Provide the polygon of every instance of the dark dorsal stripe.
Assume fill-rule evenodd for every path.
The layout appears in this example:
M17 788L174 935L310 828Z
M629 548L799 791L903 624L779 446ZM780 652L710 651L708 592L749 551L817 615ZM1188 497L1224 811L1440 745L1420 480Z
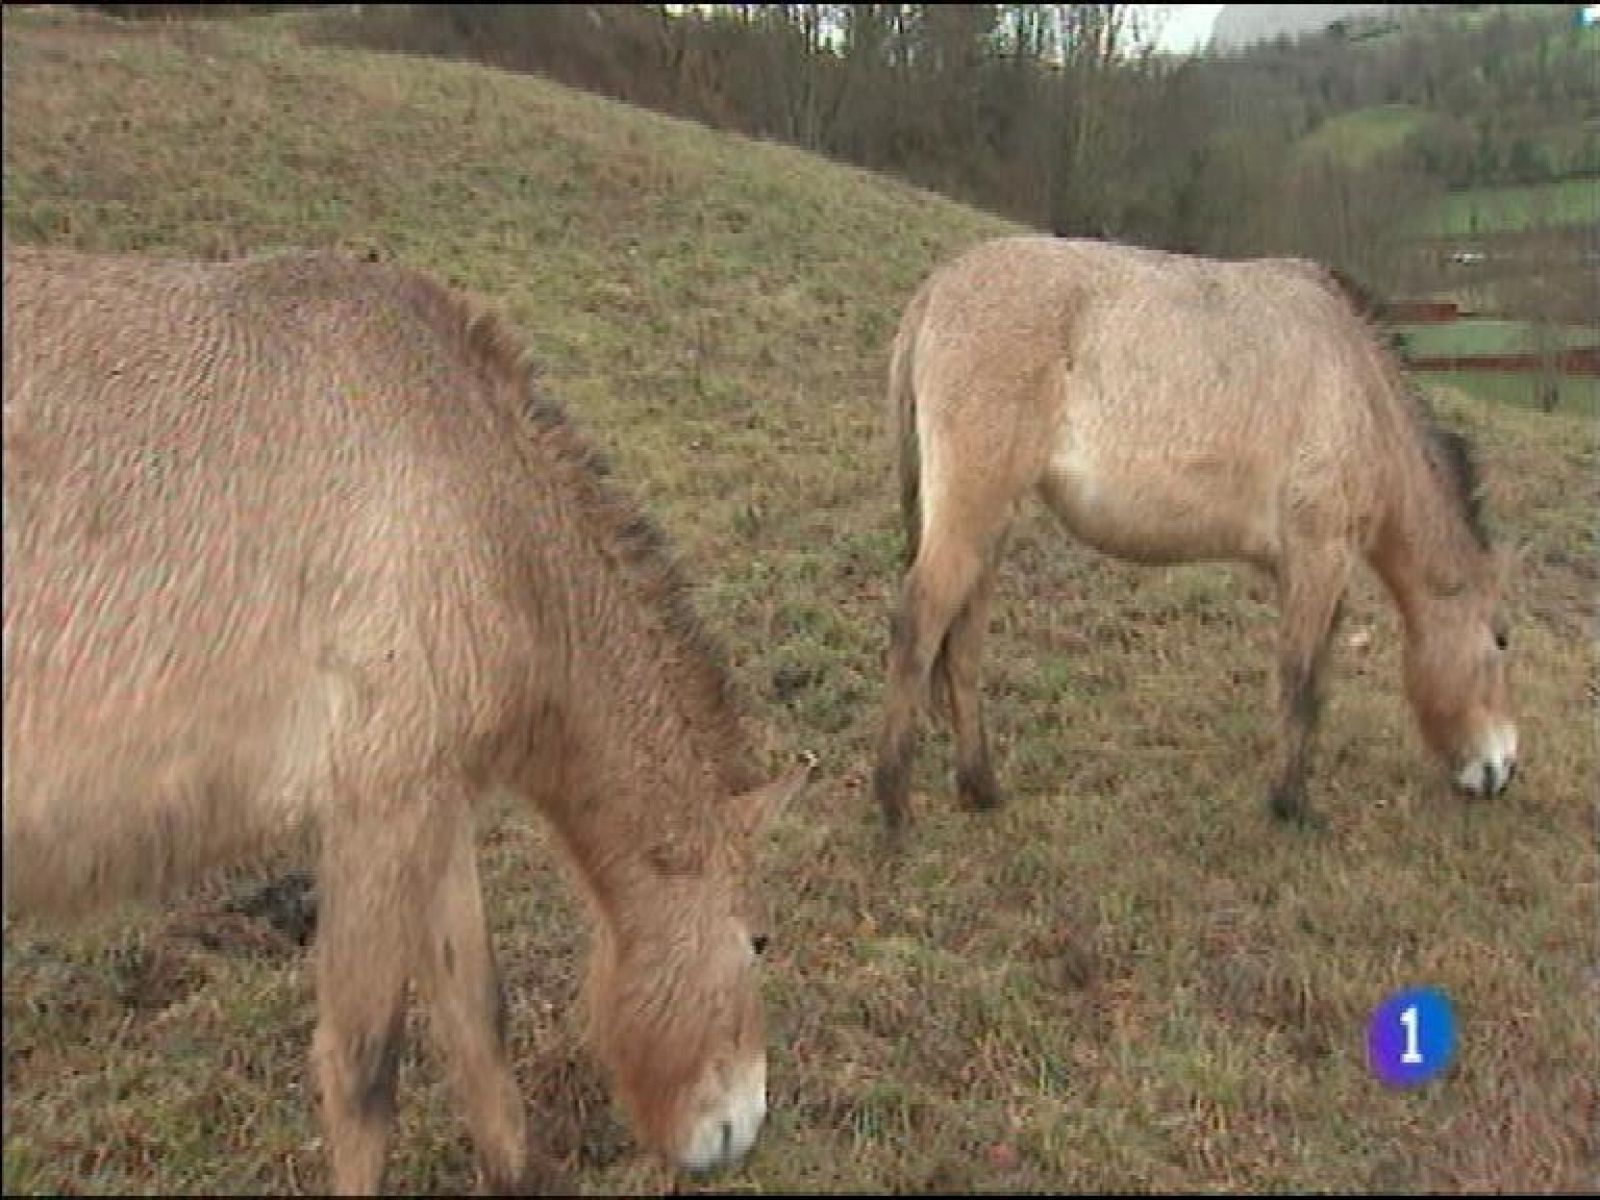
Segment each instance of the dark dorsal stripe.
M1491 545L1485 521L1481 478L1472 444L1464 433L1444 427L1422 389L1413 379L1407 378L1405 390L1432 462L1452 496L1463 521L1480 547L1487 550Z

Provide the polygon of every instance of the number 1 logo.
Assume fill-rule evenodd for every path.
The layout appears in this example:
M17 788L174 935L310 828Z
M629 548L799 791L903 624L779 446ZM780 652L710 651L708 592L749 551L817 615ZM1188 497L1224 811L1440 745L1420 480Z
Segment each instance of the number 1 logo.
M1431 988L1416 988L1395 993L1378 1005L1369 1021L1367 1041L1369 1065L1380 1080L1394 1087L1412 1087L1428 1081L1444 1070L1453 1057L1456 1038L1454 1015L1449 1001L1441 991Z
M1405 1048L1400 1060L1403 1065L1420 1065L1425 1061L1418 1048L1418 1006L1413 1004L1403 1010L1400 1016L1401 1023L1405 1028Z

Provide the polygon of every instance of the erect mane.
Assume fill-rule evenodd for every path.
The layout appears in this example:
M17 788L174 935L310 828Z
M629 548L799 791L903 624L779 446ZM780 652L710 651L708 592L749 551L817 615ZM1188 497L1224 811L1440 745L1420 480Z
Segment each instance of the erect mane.
M1411 375L1405 373L1380 332L1368 321L1368 333L1378 344L1399 399L1419 435L1430 466L1439 476L1465 526L1479 547L1486 551L1490 549L1490 539L1485 523L1481 477L1471 442L1463 432L1444 427L1424 390Z
M1441 425L1420 389L1408 382L1408 390L1412 395L1412 403L1433 464L1439 469L1456 501L1460 513L1478 545L1486 551L1491 546L1484 520L1482 483L1473 448L1465 434Z
M734 690L719 646L708 636L690 604L687 584L656 524L611 481L608 461L573 427L561 405L540 393L535 369L521 345L497 316L462 296L424 279L435 303L443 303L464 341L467 358L499 393L517 398L524 416L568 470L563 480L576 491L577 508L587 533L622 572L630 588L659 619L662 632L674 645L661 659L673 685L692 708L695 737L705 759L729 794L744 792L757 786L736 704Z
M1383 307L1370 290L1340 269L1318 265L1326 287L1344 300L1362 325L1374 349L1380 355L1387 378L1421 438L1430 464L1439 474L1468 530L1481 548L1490 549L1490 540L1485 523L1481 477L1472 445L1464 433L1443 426L1423 389L1404 369L1376 321Z

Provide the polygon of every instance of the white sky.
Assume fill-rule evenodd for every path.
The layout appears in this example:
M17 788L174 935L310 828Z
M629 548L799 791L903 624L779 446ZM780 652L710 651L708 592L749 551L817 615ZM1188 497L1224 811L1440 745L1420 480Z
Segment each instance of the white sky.
M1217 16L1226 5L1220 4L1178 4L1174 5L1137 5L1146 28L1157 28L1156 48L1161 51L1179 54L1191 53L1202 49L1209 38ZM686 5L667 5L668 11L678 11L696 6ZM839 30L833 30L832 37L839 37Z
M1150 18L1160 26L1157 48L1172 53L1188 53L1202 48L1210 36L1214 23L1224 4L1186 4L1176 5L1145 6Z

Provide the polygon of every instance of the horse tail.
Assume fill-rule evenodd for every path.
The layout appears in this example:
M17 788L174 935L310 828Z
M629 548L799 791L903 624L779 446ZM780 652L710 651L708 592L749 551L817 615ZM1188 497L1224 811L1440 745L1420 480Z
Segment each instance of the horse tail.
M917 337L927 303L927 293L925 289L915 297L903 316L892 351L889 372L888 397L898 457L901 509L904 532L904 566L909 569L919 553L922 518L920 447L916 423L916 398L913 380Z
M902 521L904 532L904 569L909 572L916 562L920 549L922 527L921 448L917 430L916 393L914 378L918 336L928 304L929 287L925 286L913 299L903 315L891 355L888 385L888 399L897 452ZM933 698L936 705L942 700L949 712L953 703L946 671L948 639L942 636L931 667ZM895 620L902 634L906 627L900 624L910 618L910 611L902 611Z

